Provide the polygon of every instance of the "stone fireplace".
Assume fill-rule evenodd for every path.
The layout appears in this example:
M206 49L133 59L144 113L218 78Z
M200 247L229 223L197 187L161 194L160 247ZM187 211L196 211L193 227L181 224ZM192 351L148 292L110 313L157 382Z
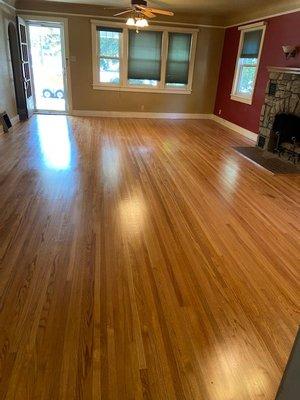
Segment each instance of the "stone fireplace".
M300 68L285 68L269 67L269 79L266 90L265 100L261 112L259 132L257 143L257 146L265 150L271 150L272 136L272 130L276 115L283 113L290 115L290 114L300 116Z

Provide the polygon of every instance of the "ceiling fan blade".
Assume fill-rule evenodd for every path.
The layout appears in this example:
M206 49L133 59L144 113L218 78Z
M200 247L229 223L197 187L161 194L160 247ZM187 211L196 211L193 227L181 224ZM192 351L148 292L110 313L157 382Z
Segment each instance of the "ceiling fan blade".
M134 10L133 9L129 9L127 10L113 15L116 16L120 16L125 14L130 13Z
M174 16L174 12L166 10L157 9L153 8L147 8L147 10L153 13L158 14L170 16Z
M148 10L146 9L144 10L139 11L148 18L154 18L157 16Z

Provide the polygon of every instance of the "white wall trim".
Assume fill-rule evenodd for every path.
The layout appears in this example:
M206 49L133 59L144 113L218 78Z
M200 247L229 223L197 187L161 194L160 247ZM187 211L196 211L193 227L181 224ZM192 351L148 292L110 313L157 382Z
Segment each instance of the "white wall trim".
M265 19L269 19L275 17L292 13L299 12L300 8L289 10L282 12L274 14L266 15L250 20L241 21L230 25L216 25L204 24L176 22L175 20L171 22L169 21L155 20L157 21L151 21L151 23L158 24L174 25L190 27L197 27L217 29L224 29L242 25L256 22ZM69 12L55 12L39 10L19 9L14 8L13 6L8 6L18 12L35 14L50 15L55 15L75 17L96 18L111 20L121 21L125 22L123 18L117 17L104 16L93 14L67 13ZM7 5L3 0L0 0L0 3Z
M141 112L134 112L112 111L104 111L78 110L74 110L69 114L75 116L98 117L104 117L127 118L133 118L156 119L212 119L212 114L204 114L182 113L163 113Z
M17 9L18 12L25 13L48 15L55 15L75 17L80 17L97 19L98 18L104 19L110 21L116 21L120 22L125 23L125 19L121 17L105 16L94 14L85 14L77 13L63 12L45 11L41 10L37 11L38 10L21 9ZM186 27L200 27L204 28L223 29L226 27L218 25L201 24L184 22L178 22L174 19L171 23L170 21L155 20L150 22L154 24L172 25Z
M212 120L234 131L251 140L256 141L258 136L257 134L240 126L215 115L215 114L177 113L162 113L140 112L107 111L74 110L69 114L73 116L88 117L97 117L120 118L133 118L148 119L152 119L189 120L194 120L201 119Z
M258 135L255 133L229 121L218 116L214 114L212 114L212 118L211 119L220 124L232 130L233 130L247 138L256 142Z
M239 27L240 33L240 37L237 57L236 58L236 62L234 75L231 92L230 98L234 101L238 101L250 105L252 105L253 96L255 91L256 85L256 81L258 73L262 51L264 43L264 39L266 30L266 24L263 20L262 22L252 24ZM237 92L238 81L240 76L240 57L242 50L243 45L246 32L254 31L255 30L262 30L262 34L260 44L259 51L257 59L255 74L253 84L253 89L251 95L246 97L241 94Z
M108 111L74 110L68 114L73 116L88 117L97 117L120 118L130 118L149 119L153 119L190 120L194 120L201 119L212 120L234 131L251 140L256 141L258 136L257 134L238 125L224 119L214 114L203 114L181 113L162 113L140 112L130 112ZM19 116L17 115L11 118L12 125L15 126L19 121ZM3 129L0 125L0 134L3 133Z
M57 23L61 25L62 31L62 38L61 36L62 44L62 58L64 70L65 71L64 76L64 80L65 92L67 93L66 100L67 98L66 107L66 112L72 110L72 90L71 77L70 64L69 37L68 18L58 17L45 16L24 14L19 14L19 16L25 20L27 24L31 22L42 23Z
M261 26L265 25L265 21L260 21L255 23L244 25L242 25L238 27L238 30L252 30L256 28L263 27Z
M19 115L17 115L11 118L10 119L10 120L12 124L12 126L14 126L18 123L20 122L19 117ZM4 133L3 127L1 123L0 126L0 134Z

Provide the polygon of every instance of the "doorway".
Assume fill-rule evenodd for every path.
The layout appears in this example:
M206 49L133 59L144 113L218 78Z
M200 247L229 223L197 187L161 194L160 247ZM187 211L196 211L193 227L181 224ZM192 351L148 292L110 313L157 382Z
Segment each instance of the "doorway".
M66 70L66 64L64 32L64 27L63 23L55 22L49 22L29 21L28 28L30 43L30 47L31 67L33 79L33 89L34 95L35 111L40 112L54 112L64 113L68 111L67 81Z
M12 76L14 84L15 94L17 109L18 114L21 121L28 119L28 111L27 107L26 94L24 86L22 65L22 61L20 55L20 51L18 39L17 27L15 22L9 21L7 28L8 38L10 53L10 59L12 70Z

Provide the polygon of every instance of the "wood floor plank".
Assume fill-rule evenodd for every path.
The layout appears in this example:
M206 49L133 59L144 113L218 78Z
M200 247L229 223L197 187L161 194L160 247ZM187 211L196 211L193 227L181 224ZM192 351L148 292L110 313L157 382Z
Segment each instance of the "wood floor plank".
M39 115L17 126L8 134L0 135L0 399L7 400L145 400L273 400L275 395L299 325L300 207L300 177L295 175L274 175L240 156L232 147L252 144L249 140L209 120L187 121L93 118Z

